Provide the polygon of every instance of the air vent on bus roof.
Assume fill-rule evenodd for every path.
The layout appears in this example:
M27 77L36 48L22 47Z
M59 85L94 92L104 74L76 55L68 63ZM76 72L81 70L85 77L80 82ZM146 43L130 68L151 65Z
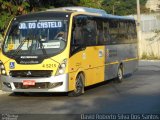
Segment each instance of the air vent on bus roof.
M46 11L72 11L85 12L93 13L97 13L103 16L107 16L105 15L107 14L104 10L92 8L82 7L62 7L58 8L49 9Z

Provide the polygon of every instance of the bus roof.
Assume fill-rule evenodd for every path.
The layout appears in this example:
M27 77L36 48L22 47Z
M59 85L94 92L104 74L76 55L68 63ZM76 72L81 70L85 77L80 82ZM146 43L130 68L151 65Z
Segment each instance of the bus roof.
M47 9L49 10L39 12L31 13L24 15L17 16L16 18L22 19L26 19L25 15L26 16L28 17L26 18L39 17L43 17L45 16L49 18L50 17L55 17L53 16L62 17L66 17L67 14L68 16L68 17L73 13L77 12L78 14L78 12L82 13L82 12L90 14L88 13L93 13L90 15L96 14L100 16L98 17L106 18L110 18L126 20L134 20L134 18L132 17L124 16L120 16L109 14L107 14L104 10L92 8L82 7L59 7L61 8Z
M107 14L107 12L101 9L92 8L84 7L76 6L72 6L74 7L64 7L49 9L45 11L62 11L60 12L65 11L66 11L70 12L68 11L73 12L81 12L94 13L98 14L103 17L110 18L121 19L134 20L134 18L132 17L125 16L121 16L109 14Z
M67 18L65 19L69 18L72 12L67 12L57 11L53 12L47 11L42 11L40 12L36 12L23 15L17 16L16 18L20 20L30 19L35 18L45 18L43 17L50 18L56 17L63 18Z
M77 7L63 7L50 9L46 10L48 11L66 11L79 12L83 12L94 13L102 15L105 15L106 13L104 10L100 9L93 8L83 7L75 6Z

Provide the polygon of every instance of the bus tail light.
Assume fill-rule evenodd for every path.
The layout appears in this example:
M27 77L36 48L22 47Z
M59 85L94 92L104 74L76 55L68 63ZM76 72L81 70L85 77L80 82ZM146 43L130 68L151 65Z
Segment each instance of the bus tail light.
M3 65L2 61L0 61L0 67L1 75L6 75L6 72L4 64Z
M59 66L57 70L57 71L56 75L60 75L65 73L66 68L67 64L67 59L64 59L60 65Z

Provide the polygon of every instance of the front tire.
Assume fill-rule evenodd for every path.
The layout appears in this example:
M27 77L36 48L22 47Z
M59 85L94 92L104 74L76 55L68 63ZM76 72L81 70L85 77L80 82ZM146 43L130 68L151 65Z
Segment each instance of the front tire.
M77 74L79 75L76 77L75 87L75 90L70 92L69 92L68 96L75 97L82 95L84 92L84 78L83 74L79 73L81 74Z

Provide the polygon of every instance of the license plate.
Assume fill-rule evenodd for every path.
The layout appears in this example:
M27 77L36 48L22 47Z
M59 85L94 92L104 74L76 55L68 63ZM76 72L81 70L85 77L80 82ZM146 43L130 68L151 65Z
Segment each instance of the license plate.
M35 84L35 80L23 80L23 85L26 86L34 86Z

